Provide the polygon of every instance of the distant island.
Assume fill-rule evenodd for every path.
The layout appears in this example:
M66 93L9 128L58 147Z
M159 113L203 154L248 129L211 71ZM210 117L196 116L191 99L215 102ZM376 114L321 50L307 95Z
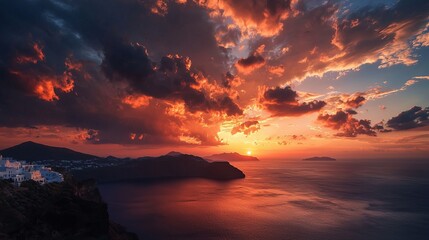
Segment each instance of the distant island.
M336 159L329 157L323 156L325 157L316 157L306 158L302 160L304 161L336 161Z
M242 155L236 152L233 152L229 153L224 153L216 154L209 156L203 157L206 159L210 161L226 161L230 162L237 161L241 161L245 162L250 161L259 161L259 159L255 157Z

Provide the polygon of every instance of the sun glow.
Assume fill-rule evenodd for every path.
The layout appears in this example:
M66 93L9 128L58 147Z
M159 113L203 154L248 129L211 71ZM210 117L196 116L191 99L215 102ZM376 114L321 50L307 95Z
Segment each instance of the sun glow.
M249 156L253 155L252 154L252 153L249 149L247 152L248 157Z

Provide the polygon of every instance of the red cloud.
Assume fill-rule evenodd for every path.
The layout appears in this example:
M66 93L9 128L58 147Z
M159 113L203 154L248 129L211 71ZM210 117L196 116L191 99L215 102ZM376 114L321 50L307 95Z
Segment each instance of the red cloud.
M291 0L254 0L250 1L236 0L210 0L206 1L195 1L215 12L211 15L230 17L233 19L235 24L239 26L242 31L250 30L255 31L264 36L273 36L283 29L283 22L289 15L292 10L291 7Z

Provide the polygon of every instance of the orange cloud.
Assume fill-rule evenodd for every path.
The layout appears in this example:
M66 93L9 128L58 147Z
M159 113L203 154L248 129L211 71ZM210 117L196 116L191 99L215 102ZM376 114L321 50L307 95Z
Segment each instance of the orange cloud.
M17 57L16 59L17 63L22 64L27 63L31 63L35 64L40 61L44 61L45 60L45 56L42 50L42 48L38 43L34 43L33 46L33 53L30 55L22 55Z
M43 80L38 83L37 84L34 89L34 93L41 99L48 101L58 100L59 99L54 90L54 85L53 81L49 80Z
M273 36L283 29L283 25L282 21L288 17L292 11L291 4L291 0L283 1L285 0L274 0L270 1L262 0L245 1L239 0L194 0L199 4L208 8L216 13L212 16L222 16L226 18L231 18L234 22L237 25L244 31L253 31L263 36Z
M168 11L168 6L166 1L164 0L156 0L154 4L151 6L150 11L154 14L156 14L162 16L166 15Z
M48 78L43 78L39 81L36 84L34 88L34 92L39 98L44 100L47 101L51 101L58 100L59 98L54 89L58 89L65 93L72 91L74 87L74 83L73 79L71 79L69 75L65 74L64 76L57 78L52 78L46 77Z
M45 58L45 56L40 45L36 43L33 46L33 48L36 53L37 58L41 61L43 61Z
M268 66L268 71L272 74L279 76L282 76L284 72L285 71L284 66L280 65L276 66Z
M151 97L146 96L144 95L136 96L132 95L128 95L122 99L122 103L129 105L133 108L138 108L144 106L148 106L150 102Z

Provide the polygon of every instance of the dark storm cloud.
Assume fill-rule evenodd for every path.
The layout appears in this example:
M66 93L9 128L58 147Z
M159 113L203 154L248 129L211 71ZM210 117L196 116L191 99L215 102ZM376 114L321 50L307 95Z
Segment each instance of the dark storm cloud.
M180 136L184 136L206 145L219 144L216 121L210 128L198 125L202 123L191 115L177 116L166 113L173 107L162 100L184 102L190 112L222 111L229 115L242 114L241 108L225 93L211 97L199 86L201 77L205 77L209 83L213 82L212 77L220 77L225 71L225 54L218 48L214 34L214 29L205 9L193 4L184 5L172 3L164 17L152 13L142 1L133 0L127 1L106 0L46 1L45 0L0 2L0 75L2 79L0 91L0 125L11 128L46 125L87 130L87 141L101 143L181 144ZM136 109L124 104L122 98L128 94L153 96L155 104ZM194 59L199 70L189 69L185 66L189 59L181 55ZM143 45L149 48L151 54L149 58ZM161 59L156 64L151 59Z
M262 105L275 116L297 116L318 111L326 105L325 101L320 101L316 100L309 102L300 103L298 100L298 95L296 91L292 90L290 86L285 86L284 88L278 87L271 89L267 89L263 94L261 101Z
M358 135L363 135L376 136L376 128L371 126L371 121L366 119L360 120L353 117L350 113L342 111L338 111L334 114L320 114L317 119L323 126L336 130L341 131L335 135L337 136L344 137L355 137Z
M102 64L102 68L108 77L113 80L125 80L130 84L132 91L136 92L160 99L179 100L183 101L191 112L200 111L223 111L230 115L235 115L242 114L242 110L232 100L229 96L223 96L216 99L210 98L200 86L205 77L200 73L192 68L191 59L177 55L171 55L163 57L159 64L155 64L149 59L147 51L144 47L138 44L116 44L112 47L108 47L105 51L105 57Z
M148 1L130 0L126 1L110 0L94 0L90 1L82 0L77 0L72 2L75 5L74 10L62 15L71 25L89 41L99 48L100 42L104 45L110 41L121 39L130 42L138 42L145 46L149 50L152 59L156 61L169 54L177 54L190 57L198 68L203 68L206 73L215 77L219 77L224 70L226 57L219 47L214 36L215 28L208 15L207 10L200 7L190 1L186 4L178 4L173 1L169 1L167 14L163 16L158 15L151 12L151 8L153 1Z
M348 109L344 111L339 110L334 114L320 114L317 119L319 123L329 128L340 131L336 136L347 137L355 137L358 135L364 135L375 136L377 132L382 133L386 133L396 131L414 129L420 127L429 126L429 108L422 109L422 107L414 106L414 107L406 111L401 112L401 113L385 122L381 122L371 126L371 121L366 119L358 120L352 116L358 113L352 109Z
M403 130L412 129L429 125L429 109L428 107L424 109L423 108L418 106L415 106L410 109L402 112L396 116L388 120L386 124L389 127L395 130Z
M358 112L352 109L348 109L344 111L351 115L356 115L357 113Z
M48 101L52 101L58 99L58 94L65 92L70 92L74 86L73 72L79 70L76 64L73 68L72 58L71 54L74 48L81 45L68 31L59 32L59 27L62 23L52 16L50 13L54 11L60 11L59 7L49 1L22 1L6 2L2 1L0 4L0 53L0 75L3 92L13 89L27 95L31 95Z
M296 91L292 90L290 86L287 86L283 88L277 87L273 89L268 89L264 94L264 99L270 101L270 102L281 103L291 103L295 102L298 95Z
M113 79L119 77L119 81L122 78L126 78L137 85L139 81L142 82L155 72L154 67L155 67L149 59L147 51L145 47L137 43L137 44L116 43L106 46L105 47L104 54L104 58L101 66L103 70L108 77Z
M239 59L236 64L237 69L241 72L246 73L244 74L249 73L261 67L265 64L265 59L257 52L255 52L251 54L246 58Z

